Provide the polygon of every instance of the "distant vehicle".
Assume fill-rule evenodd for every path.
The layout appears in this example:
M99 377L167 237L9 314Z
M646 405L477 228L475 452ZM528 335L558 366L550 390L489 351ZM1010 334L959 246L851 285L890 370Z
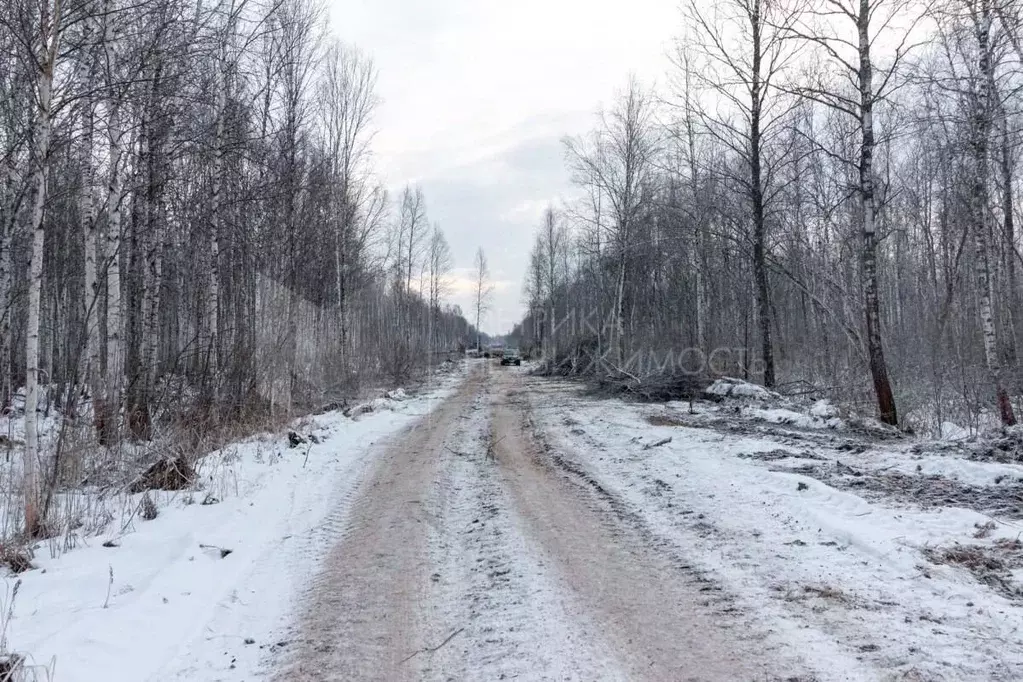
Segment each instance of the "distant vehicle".
M521 366L522 358L517 349L506 349L501 358L501 366L510 365Z

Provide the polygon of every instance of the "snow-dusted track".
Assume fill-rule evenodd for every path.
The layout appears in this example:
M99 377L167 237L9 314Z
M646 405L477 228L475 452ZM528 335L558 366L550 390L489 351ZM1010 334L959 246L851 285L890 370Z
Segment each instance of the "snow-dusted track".
M276 680L622 679L635 680L751 680L793 676L795 668L770 651L763 638L729 607L730 597L668 548L661 546L590 485L560 467L537 446L525 423L525 410L513 399L518 372L480 363L458 393L395 440L361 488L346 529L305 598L298 634L277 669Z
M432 413L401 433L397 444L383 453L356 500L339 543L329 552L323 569L307 593L296 639L289 648L289 657L275 678L283 680L403 679L412 668L405 659L425 642L429 575L426 546L429 513L424 504L437 472L439 451L443 448L451 425L466 409L481 382L477 374Z
M646 405L585 397L578 385L530 376L523 370L479 361L445 377L435 392L376 400L377 410L353 420L333 412L293 426L319 441L291 449L282 434L247 439L203 460L205 490L160 494L160 517L123 528L116 521L84 547L50 559L37 547L37 570L25 573L8 634L11 648L44 663L56 657L58 682L416 680L684 680L836 682L1023 680L1023 609L1016 561L1023 557L1017 517L993 518L977 508L912 503L899 489L857 487L837 477L884 482L883 475L922 476L929 472L986 490L1023 476L1019 463L975 461L879 439L823 424L763 426L784 411L752 404ZM940 552L961 548L991 562L971 567ZM190 504L208 493L220 499L212 505ZM201 544L232 549L226 558Z
M156 520L126 522L116 516L97 537L81 534L73 551L51 557L49 543L38 543L35 562L39 569L8 578L0 590L6 609L16 579L22 581L7 630L8 646L38 664L56 663L54 682L249 682L262 676L268 661L288 650L293 629L288 620L296 598L318 572L329 548L336 546L347 526L353 500L385 450L386 439L439 406L463 379L457 373L439 378L434 390L406 400L381 400L376 411L353 420L334 412L295 422L293 428L318 440L292 449L285 434L262 434L231 445L206 457L200 465L203 490L153 493L161 510ZM227 557L202 549L202 544L233 550ZM141 498L137 494L123 503L129 513ZM199 504L207 494L219 499L215 504ZM117 499L108 504L116 514L120 507ZM102 513L101 501L91 502Z
M584 605L633 680L745 680L794 677L794 665L784 665L766 652L763 638L731 608L732 597L671 547L653 535L621 502L582 471L569 468L559 456L538 445L515 394L513 374L500 377L494 415L497 463L529 528L560 572L565 587Z
M295 636L272 676L276 680L531 679L624 679L596 639L585 636L584 624L571 617L564 598L535 557L509 505L488 450L490 434L489 366L478 366L458 392L422 420L397 436L362 485L343 533L304 598Z

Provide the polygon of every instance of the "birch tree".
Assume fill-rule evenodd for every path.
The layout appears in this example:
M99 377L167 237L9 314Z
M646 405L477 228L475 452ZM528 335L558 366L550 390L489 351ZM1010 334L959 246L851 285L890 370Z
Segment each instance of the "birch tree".
M614 245L616 266L613 294L612 321L615 355L619 365L623 362L626 352L625 317L625 292L629 276L633 229L649 199L649 184L659 146L654 122L653 100L633 77L611 111L601 115L601 126L588 138L571 138L565 140L566 154L577 181L594 187L608 202L613 222L610 238Z
M360 254L355 252L361 245L357 221L372 199L372 190L363 179L373 136L371 126L373 113L377 105L376 88L377 75L372 61L358 50L335 42L325 51L323 76L318 88L318 105L331 166L330 170L335 188L333 213L335 222L334 253L336 276L336 293L341 330L341 347L347 349L349 305L352 263L357 262Z
M1003 425L1015 425L1016 419L1002 376L997 327L994 314L992 265L988 242L990 202L990 154L995 115L998 108L996 85L997 51L995 31L996 5L990 0L968 0L964 3L973 31L973 49L968 52L975 54L976 65L970 69L967 91L967 124L970 159L970 212L976 252L975 266L979 300L979 312L985 362L995 394L998 413Z
M434 225L430 238L428 262L429 274L428 294L430 322L430 348L433 349L435 345L434 335L440 321L441 301L448 290L448 284L447 279L452 267L452 257L450 247L439 225Z
M544 213L542 226L537 241L537 251L539 255L542 274L541 295L546 299L545 324L544 338L546 342L544 350L545 357L552 360L557 356L556 319L555 303L558 292L566 275L567 236L563 226L553 208L549 206Z
M686 17L693 29L690 36L678 49L678 66L685 70L681 79L686 90L680 94L687 112L699 116L710 134L741 161L742 173L731 177L748 201L753 278L763 365L762 379L765 386L773 387L776 381L768 265L767 224L779 189L776 182L781 166L789 160L781 137L791 106L777 87L798 51L798 45L787 39L800 9L785 8L776 0L729 0L705 9L694 1L687 5ZM688 88L694 73L704 89L710 91L717 102L707 109L693 106L694 99ZM698 70L692 70L687 62L689 50L696 50L705 59Z
M859 142L855 163L858 173L859 220L862 246L860 256L867 353L880 417L883 422L894 425L899 422L884 350L877 260L878 238L875 154L877 143L875 124L875 108L887 100L896 84L896 76L908 52L914 47L915 27L920 15L913 15L909 4L900 0L843 0L838 2L812 6L802 15L809 18L788 29L790 34L808 41L819 48L822 56L838 76L832 81L824 70L814 72L811 82L799 88L800 94L854 119L859 129ZM874 47L879 40L892 45L883 68L877 67ZM850 93L841 87L842 82L855 83L855 93Z
M25 59L32 66L35 118L32 134L34 144L31 159L32 169L30 183L32 195L28 228L31 235L31 256L28 274L28 301L25 360L25 449L23 461L24 477L24 527L27 536L32 537L38 533L42 520L40 516L38 409L40 362L39 346L40 310L46 225L44 221L56 104L55 99L55 76L61 51L61 40L66 18L64 0L46 0L22 6L19 16L25 31L18 34L26 50Z
M490 271L484 250L480 246L476 252L473 264L473 298L476 323L476 350L480 351L481 339L481 323L483 315L489 310L493 293L493 286L490 281Z

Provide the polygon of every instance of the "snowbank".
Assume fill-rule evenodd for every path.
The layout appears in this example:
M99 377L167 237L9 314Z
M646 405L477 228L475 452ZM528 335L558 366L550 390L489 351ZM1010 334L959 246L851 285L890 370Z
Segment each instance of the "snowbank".
M36 569L6 580L9 592L17 577L22 580L8 632L10 648L43 663L55 657L59 682L166 682L174 680L250 680L256 677L262 659L269 654L290 614L293 594L314 573L323 546L332 543L343 529L348 503L359 481L373 459L374 445L430 409L462 379L454 374L435 393L402 401L386 400L390 407L355 422L334 411L293 425L294 430L311 438L307 447L289 448L285 435L264 436L237 443L207 457L201 465L202 490L154 493L160 514L152 521L133 520L125 529L112 525L99 537L79 538L80 548L53 559L46 542L36 547Z
M713 382L705 391L708 394L723 397L737 397L764 400L776 399L778 395L765 388L737 379L725 377Z
M735 600L734 607L771 632L769 644L784 651L804 653L822 680L930 679L961 680L1023 679L1023 546L1016 540L1023 514L1017 505L1010 515L993 515L986 510L1017 500L1023 466L1007 452L1007 461L973 461L974 450L951 449L931 454L884 435L761 426L766 421L814 419L821 423L838 418L818 404L803 413L777 407L698 405L692 413L684 403L656 408L578 398L571 387L546 381L522 392L538 408L532 414L556 452L616 500L624 517L642 525L659 544L683 556ZM1016 447L1010 436L1001 447Z

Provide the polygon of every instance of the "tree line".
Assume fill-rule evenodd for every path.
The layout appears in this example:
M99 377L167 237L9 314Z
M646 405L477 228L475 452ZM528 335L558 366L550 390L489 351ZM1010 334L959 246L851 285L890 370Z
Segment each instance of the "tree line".
M738 350L719 368L785 390L835 396L876 414L885 422L939 432L946 420L1014 425L1022 386L1023 310L1018 271L1022 263L1017 234L1021 126L1021 8L1016 0L948 0L928 4L907 0L720 0L712 5L693 1L684 8L665 87L654 90L633 79L599 117L592 132L565 140L566 162L581 196L546 214L535 240L524 288L529 311L515 332L565 371L577 367L642 381L635 359L650 350L695 349L703 359L722 349ZM583 317L600 323L568 324Z
M422 190L411 187L392 199L372 167L373 116L378 103L375 66L367 54L328 35L320 6L309 0L0 0L0 408L25 415L25 527L32 532L39 525L39 490L56 485L55 451L38 442L38 411L56 409L70 422L87 420L94 441L105 446L151 438L158 418L210 427L220 422L294 412L351 396L361 384L386 378L400 381L476 335L459 310L444 303L452 256L441 228L429 222Z

